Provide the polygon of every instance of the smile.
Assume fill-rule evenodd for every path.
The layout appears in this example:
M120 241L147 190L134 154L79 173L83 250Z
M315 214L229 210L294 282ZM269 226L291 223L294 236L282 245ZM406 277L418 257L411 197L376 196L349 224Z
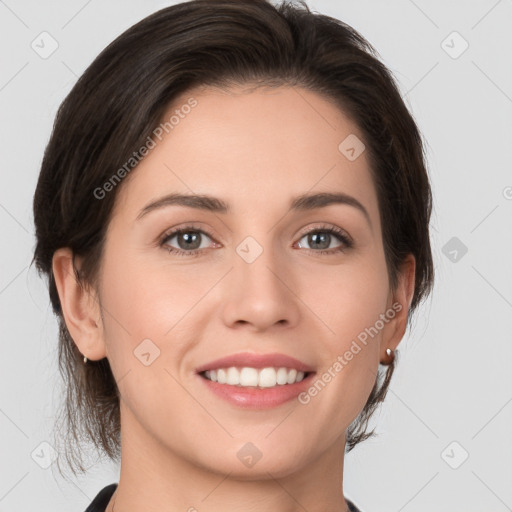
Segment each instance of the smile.
M273 388L272 387L288 385L300 382L304 379L307 374L294 368L278 367L267 367L263 368L243 367L241 368L233 367L208 370L202 373L205 378L213 382L235 386L244 387Z
M316 372L314 367L300 360L285 354L275 353L260 354L252 352L244 352L226 356L203 364L195 368L195 373L207 390L223 400L237 407L259 410L274 408L296 399L298 395L310 386Z

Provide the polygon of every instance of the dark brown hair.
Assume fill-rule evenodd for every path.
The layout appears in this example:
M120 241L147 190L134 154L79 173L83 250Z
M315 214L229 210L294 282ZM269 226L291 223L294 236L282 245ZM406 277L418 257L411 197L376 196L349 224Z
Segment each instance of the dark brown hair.
M59 323L59 367L67 388L62 410L68 463L83 472L80 443L89 440L101 452L117 462L120 458L120 422L118 389L107 358L85 364L65 325L52 270L52 257L57 248L66 247L84 258L80 272L75 268L75 278L84 286L96 286L106 231L117 193L123 181L99 199L96 193L150 137L172 100L195 86L255 85L260 86L296 85L317 93L336 104L360 129L364 139L378 196L385 253L391 288L396 286L400 265L410 252L416 259L415 290L409 314L430 291L433 283L433 267L429 236L431 193L425 162L424 148L418 128L403 101L393 78L372 47L360 34L342 21L312 12L305 3L273 5L266 0L192 0L162 9L132 26L104 49L78 80L59 108L50 140L45 151L33 204L37 243L34 256L38 271L47 277L51 302ZM385 396L395 367L392 363L383 374L381 366L366 405L347 431L347 451L375 433L366 431L370 417Z

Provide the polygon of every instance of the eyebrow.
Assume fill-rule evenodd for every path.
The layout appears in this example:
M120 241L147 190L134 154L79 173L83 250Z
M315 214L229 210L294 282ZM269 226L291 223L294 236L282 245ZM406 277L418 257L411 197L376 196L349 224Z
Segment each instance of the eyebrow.
M226 214L231 212L231 208L228 203L218 198L206 195L196 195L176 193L171 193L147 204L140 212L137 217L137 221L150 212L161 208L175 205L218 213ZM343 193L318 193L314 194L302 194L291 200L290 207L290 211L308 211L329 206L333 204L342 204L354 207L363 213L370 226L372 226L371 220L368 212L364 206L354 197Z

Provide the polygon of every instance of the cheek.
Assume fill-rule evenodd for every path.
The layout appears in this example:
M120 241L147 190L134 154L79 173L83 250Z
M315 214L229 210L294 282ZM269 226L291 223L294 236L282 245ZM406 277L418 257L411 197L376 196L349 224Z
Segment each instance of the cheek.
M153 337L160 339L164 338L184 316L204 295L209 279L205 281L198 276L186 271L183 267L174 269L161 263L153 264L147 259L134 257L130 259L111 257L104 267L104 284L102 292L105 307L109 308L116 321L115 329L124 327L135 343L140 338Z
M301 285L303 302L310 307L319 320L326 335L323 339L330 340L329 346L331 350L341 350L367 328L375 324L380 314L385 313L389 291L389 286L386 267L384 262L377 259L362 258L352 264L340 265L333 270L333 267L310 269Z
M322 281L320 273L308 276L308 282L324 283L324 286L306 287L304 303L314 305L314 313L321 319L322 329L325 334L320 337L324 342L317 347L324 365L309 389L304 401L311 400L311 405L317 408L316 414L323 415L335 424L348 426L345 421L354 419L363 407L374 384L378 368L381 336L386 324L382 323L381 315L386 313L389 288L385 262L373 259L345 267L341 266L334 272L330 269Z
M158 410L162 420L166 420L167 409L162 407L163 397L172 395L174 404L181 403L180 389L170 375L179 378L177 366L188 349L186 332L187 314L204 294L204 288L199 281L192 281L182 273L150 264L146 260L124 257L111 253L103 268L102 301L105 312L105 339L108 347L109 361L124 401L131 411L147 411L147 416L151 418L150 412Z

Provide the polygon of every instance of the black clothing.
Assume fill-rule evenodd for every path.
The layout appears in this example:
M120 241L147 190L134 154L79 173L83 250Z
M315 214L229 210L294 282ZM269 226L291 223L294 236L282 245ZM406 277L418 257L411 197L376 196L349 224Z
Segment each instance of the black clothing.
M111 498L117 487L118 483L112 483L101 490L94 499L85 512L104 512ZM361 512L352 502L346 499L348 505L351 512Z

